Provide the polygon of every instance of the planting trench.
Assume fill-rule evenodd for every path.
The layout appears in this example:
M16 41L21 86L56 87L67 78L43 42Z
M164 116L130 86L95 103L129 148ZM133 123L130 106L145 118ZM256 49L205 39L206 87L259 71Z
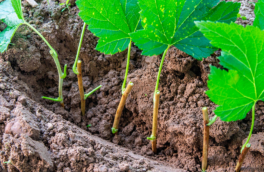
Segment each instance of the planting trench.
M203 124L201 107L205 106L209 107L210 117L214 115L211 111L216 107L203 92L207 90L206 82L210 64L220 67L216 58L220 55L219 51L202 61L198 61L175 48L170 49L165 60L160 81L160 89L161 93L158 123L158 152L155 156L151 150L151 144L146 138L151 134L152 124L153 95L160 56L146 57L133 45L131 52L131 59L128 80L135 84L127 100L121 119L118 134L112 135L111 129L117 107L121 97L121 89L126 63L126 51L113 56L101 54L94 49L98 40L87 29L79 58L83 61L83 79L85 93L101 84L102 88L86 100L86 114L81 117L80 100L77 78L72 69L82 27L82 23L78 15L78 10L76 6L72 7L70 11L61 12L62 7L51 1L49 6L44 0L37 8L32 8L23 0L24 14L26 19L36 26L58 52L61 65L68 64L67 76L63 85L65 108L56 103L41 99L41 96L57 97L57 88L58 76L54 62L49 53L48 48L37 35L32 34L30 30L22 27L13 40L13 44L7 52L0 55L0 125L1 149L0 156L1 162L0 171L61 171L65 172L94 171L173 171L200 171L202 152ZM224 123L219 120L211 126L210 133L208 171L234 171L235 166L243 140L247 137L251 123L251 118L249 114L243 121ZM253 135L251 141L251 147L241 171L256 172L264 171L264 115L264 102L258 102L256 109L256 120ZM252 6L246 2L242 1L241 15L247 15L248 21L237 20L242 24L251 24L254 17ZM13 162L8 164L2 162L9 161ZM92 126L87 128L88 123Z

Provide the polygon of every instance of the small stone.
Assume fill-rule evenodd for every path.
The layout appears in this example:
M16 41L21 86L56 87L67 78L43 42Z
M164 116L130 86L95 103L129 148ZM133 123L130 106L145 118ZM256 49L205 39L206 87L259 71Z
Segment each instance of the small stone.
M0 84L0 89L5 90L5 88L4 84Z
M129 170L129 165L125 163L121 163L119 166L119 167L121 171L121 172L125 172Z
M107 150L106 152L105 148L103 148L100 150L100 154L103 156L105 156L107 154Z
M132 123L130 123L130 124L126 126L123 130L123 133L128 136L132 134L131 133L133 130L135 125Z
M22 95L18 97L18 103L19 101L22 105L26 105L27 101L27 97L26 97L23 95Z
M7 120L6 119L10 117L10 109L6 108L7 107L0 106L0 123L5 123L3 122Z
M198 107L203 107L205 104L206 103L202 100L199 100L197 103Z
M102 165L99 167L99 171L102 172L108 172L108 170L106 166L104 165Z
M13 126L14 122L10 122L6 124L5 131L6 134L11 134L11 127Z
M89 157L90 156L94 156L95 154L94 149L92 147L88 148Z
M48 131L53 129L54 125L53 127L53 124L49 123L47 124L48 128L47 129Z

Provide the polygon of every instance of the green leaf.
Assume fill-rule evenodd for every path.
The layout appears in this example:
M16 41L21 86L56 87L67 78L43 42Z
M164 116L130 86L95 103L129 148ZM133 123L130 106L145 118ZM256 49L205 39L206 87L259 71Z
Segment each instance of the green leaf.
M23 14L21 6L21 0L11 0L12 4L13 7L16 13L18 18L22 20L24 20Z
M11 0L5 0L4 2L0 3L0 20L1 20L8 26L1 32L0 33L0 52L3 53L8 47L14 34L18 28L23 22L23 20L19 19L12 5Z
M226 22L235 21L240 5L239 3L225 2L221 2L217 6L218 0L191 0L193 1L185 0L138 0L141 11L140 13L142 22L143 29L131 34L132 39L139 48L143 50L142 54L150 56L154 55L158 55L165 51L166 48L173 45L190 55L200 60L204 57L208 56L216 50L202 34L195 25L193 21L198 21L207 19L209 20Z
M247 81L249 81L244 77L239 75L237 71L233 70L229 70L229 72L219 69L215 67L211 66L211 71L209 76L208 87L209 89L206 93L210 98L213 102L219 105L214 112L218 116L219 116L221 120L226 121L233 121L240 120L245 118L248 111L253 107L254 101L249 97L250 95L245 94L251 86Z
M118 131L119 130L112 127L111 129L113 134L117 133Z
M264 0L260 0L256 3L254 13L255 11L255 17L256 15L253 25L259 27L262 31L264 28Z
M241 19L243 20L247 20L246 16L242 16Z
M156 136L155 138L152 134L151 136L146 138L151 141L152 141L156 140Z
M196 22L196 24L200 29L201 32L211 41L210 43L214 46L222 49L222 53L219 59L221 65L230 71L221 70L211 66L211 73L209 77L208 85L209 91L205 92L213 102L219 105L215 110L215 114L220 117L221 120L226 121L234 121L243 119L255 103L260 100L264 100L264 84L263 86L264 76L263 72L264 66L264 48L263 50L264 42L264 31L262 31L258 28L253 26L247 26L244 28L243 26L232 23L230 25L222 23L204 22Z
M91 0L78 0L76 3L80 11L79 15L84 22L89 25L89 30L93 33L100 38L96 47L96 49L106 54L114 54L121 51L125 50L128 46L131 39L129 33L134 32L137 28L139 24L140 19L138 1L136 0L103 0L99 1Z

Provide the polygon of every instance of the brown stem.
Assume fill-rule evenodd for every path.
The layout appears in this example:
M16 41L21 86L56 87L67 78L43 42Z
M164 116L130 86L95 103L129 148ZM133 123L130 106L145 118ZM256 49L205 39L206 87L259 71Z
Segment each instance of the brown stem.
M239 157L239 159L237 165L235 169L235 172L239 172L240 170L246 155L249 150L251 145L249 144L247 144L245 148L243 150Z
M154 140L150 142L152 142L152 149L153 153L157 154L157 146L156 148L157 143L157 139Z
M202 171L205 171L207 167L208 152L209 142L209 126L206 125L209 123L208 111L207 107L203 107L202 110L203 114L204 126L204 130L203 145L203 150L202 165Z
M85 115L85 106L84 91L83 87L82 74L82 68L81 66L82 62L83 61L79 60L78 59L77 66L78 76L77 74L78 82L79 89L81 100L81 109L82 115Z
M61 105L64 109L65 106L64 103L61 103Z
M153 122L152 131L152 135L151 137L155 139L153 140L152 141L152 151L155 153L157 153L157 147L156 149L157 140L156 135L157 137L157 133L158 117L158 110L159 106L160 92L158 91L156 91L154 101L153 116Z
M131 81L127 86L127 87L123 93L122 97L117 110L116 113L113 126L112 129L112 133L115 134L118 130L119 123L121 116L123 110L126 102L126 100L128 96L132 89L133 85L133 84Z

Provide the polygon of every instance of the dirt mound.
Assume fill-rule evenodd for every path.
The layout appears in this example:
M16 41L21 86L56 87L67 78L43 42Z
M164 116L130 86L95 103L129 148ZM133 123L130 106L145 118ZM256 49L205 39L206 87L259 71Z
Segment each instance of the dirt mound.
M19 34L15 34L14 45L8 51L0 56L0 123L1 151L0 158L2 171L99 171L178 171L200 171L202 151L202 134L203 124L201 108L205 106L209 106L210 118L214 115L211 111L216 107L205 94L209 65L220 66L216 57L220 55L219 50L212 56L202 61L198 61L175 48L171 48L166 57L160 80L160 87L161 95L160 99L158 135L158 154L154 155L151 150L151 146L146 137L151 135L152 122L153 94L158 68L161 56L145 57L136 47L132 47L131 54L130 70L128 80L134 83L133 90L128 98L122 115L118 135L112 135L111 129L117 107L121 97L121 89L126 63L126 51L112 56L101 54L95 50L97 39L92 33L86 31L80 57L84 61L83 72L84 91L88 92L97 86L101 84L102 88L86 100L87 111L85 115L81 117L80 100L76 75L72 71L71 67L73 64L83 23L78 16L78 10L75 6L69 11L61 12L62 7L52 1L47 5L44 1L36 8L32 8L24 2L24 17L37 27L57 51L61 65L68 64L67 76L64 82L63 90L65 109L53 102L42 100L41 95L56 97L58 76L54 63L45 44L27 28L21 27ZM208 171L234 171L235 166L243 140L247 137L251 122L251 118L249 114L246 119L239 122L225 123L219 120L210 128L210 143L208 165ZM251 140L252 146L242 169L244 171L264 171L263 139L264 103L260 102L256 108L256 119L254 133ZM243 1L242 12L246 11L248 15L253 16L252 11ZM249 16L247 22L253 21ZM87 128L88 123L92 126ZM242 20L237 21L243 24Z

